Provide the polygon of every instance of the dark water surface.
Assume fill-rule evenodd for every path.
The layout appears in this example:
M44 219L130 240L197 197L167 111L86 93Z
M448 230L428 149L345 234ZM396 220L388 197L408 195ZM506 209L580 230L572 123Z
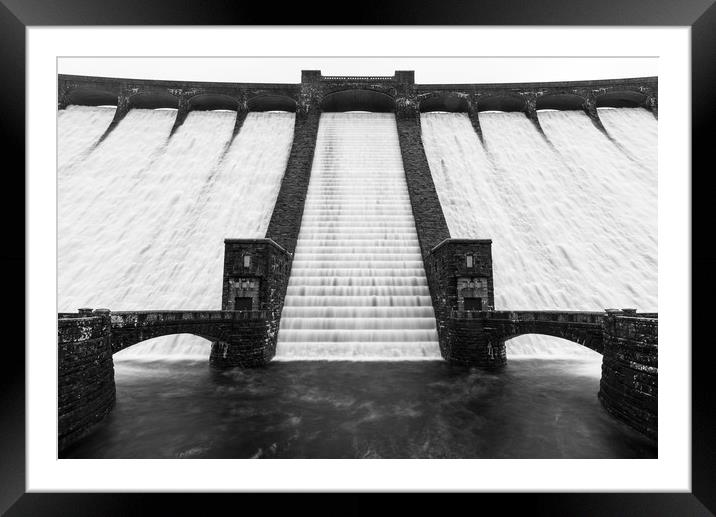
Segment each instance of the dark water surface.
M646 458L657 456L656 445L605 413L597 398L599 386L599 363L577 359L515 359L499 372L453 367L444 362L272 362L266 369L217 371L210 368L207 361L157 361L121 360L116 363L117 404L112 413L97 431L65 453L63 457L86 458Z

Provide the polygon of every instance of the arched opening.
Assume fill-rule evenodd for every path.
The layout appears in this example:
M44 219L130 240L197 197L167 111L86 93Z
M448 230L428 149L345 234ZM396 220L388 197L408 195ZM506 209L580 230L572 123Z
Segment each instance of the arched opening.
M133 95L129 100L129 107L137 109L177 109L179 105L179 99L171 94L164 92L148 92Z
M620 91L618 92L611 92L601 95L596 98L596 104L597 108L612 107L610 108L637 107L643 106L647 96L639 92L631 91Z
M261 95L248 99L247 104L249 111L258 112L296 112L296 101L290 97L278 95Z
M536 108L538 111L545 110L582 110L585 100L581 96L573 94L548 94L537 98L536 103Z
M227 95L217 94L201 94L190 98L187 103L189 111L237 111L239 104L238 100Z
M181 333L162 336L143 341L130 346L114 354L113 359L120 362L127 360L165 360L169 361L184 360L203 360L208 361L212 341L208 338L192 334Z
M527 358L532 359L571 359L593 363L598 369L601 365L602 355L577 342L554 336L543 334L527 333L511 337L505 343L508 362L513 359Z
M526 109L526 105L524 99L518 96L489 96L489 97L480 97L477 102L477 110L480 112L524 112Z
M327 112L340 112L357 111L380 112L386 112L390 113L395 111L395 100L389 95L372 90L364 89L350 89L331 93L325 96L321 104L322 111Z
M74 105L97 106L117 106L117 95L107 91L87 88L79 88L71 91L67 96L68 104Z
M421 101L419 106L420 112L448 112L452 113L459 112L469 112L469 105L467 99L454 95L441 95L427 98Z

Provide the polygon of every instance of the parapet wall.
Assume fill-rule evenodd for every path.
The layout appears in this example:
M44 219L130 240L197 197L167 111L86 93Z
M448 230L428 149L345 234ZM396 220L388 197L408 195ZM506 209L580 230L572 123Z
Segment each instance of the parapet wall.
M619 419L655 440L658 436L658 319L632 315L626 316L609 312L603 321L604 347L599 399L607 411Z
M85 312L69 317L58 318L58 447L60 452L92 431L95 427L113 408L115 401L115 392L114 369L110 339L110 318L108 313L90 313Z

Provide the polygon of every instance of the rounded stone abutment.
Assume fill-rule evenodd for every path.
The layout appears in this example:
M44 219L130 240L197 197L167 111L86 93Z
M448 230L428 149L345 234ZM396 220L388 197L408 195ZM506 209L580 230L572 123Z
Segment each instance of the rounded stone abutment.
M627 312L623 315L612 312L604 318L604 347L599 399L606 410L614 416L654 440L658 438L658 401L657 397L658 377L658 319L643 317Z
M91 312L85 309L76 314L62 314L58 319L58 445L60 453L76 441L91 433L97 424L101 422L114 406L116 394L115 389L114 368L110 340L111 326L109 312Z

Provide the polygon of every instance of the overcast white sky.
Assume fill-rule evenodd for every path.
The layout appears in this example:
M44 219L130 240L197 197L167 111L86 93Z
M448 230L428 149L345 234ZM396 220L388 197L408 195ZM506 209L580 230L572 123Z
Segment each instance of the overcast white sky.
M416 83L469 83L551 81L626 78L625 77L657 76L657 58L452 58L332 58L328 57L284 58L273 57L245 58L207 57L203 58L151 57L131 57L121 58L74 57L58 59L58 73L96 76L197 81L299 83L301 69L322 71L323 75L392 75L395 70L414 70Z

